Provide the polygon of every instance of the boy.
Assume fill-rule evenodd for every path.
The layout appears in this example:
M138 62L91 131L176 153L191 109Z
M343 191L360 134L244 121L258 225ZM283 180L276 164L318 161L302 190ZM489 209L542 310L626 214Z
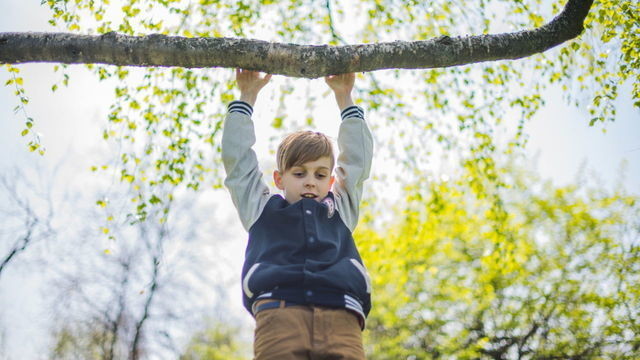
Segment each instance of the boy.
M254 346L255 359L364 359L361 331L370 308L370 280L353 241L352 233L357 223L363 181L369 176L372 154L372 136L364 120L362 109L354 105L351 96L355 74L329 76L324 79L334 92L342 117L338 140L340 150L335 178L332 174L334 163L333 149L328 138L321 133L300 131L287 136L277 148L277 169L273 174L275 184L285 195L272 195L264 181L252 145L256 142L251 115L258 94L271 78L270 74L263 77L257 72L237 69L236 78L241 94L240 101L231 101L224 126L222 141L222 157L227 176L225 181L249 237L242 274L243 301L246 308L256 319Z

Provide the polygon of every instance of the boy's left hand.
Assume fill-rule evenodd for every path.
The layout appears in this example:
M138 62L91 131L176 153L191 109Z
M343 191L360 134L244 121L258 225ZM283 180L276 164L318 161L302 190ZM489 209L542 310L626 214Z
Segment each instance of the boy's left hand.
M354 86L355 80L355 73L345 73L347 74L333 75L325 76L325 80L329 87L333 90L338 106L341 111L345 109L346 107L354 105L353 101L351 97L351 93Z
M354 86L355 80L355 73L345 73L347 74L333 75L325 76L325 80L329 87L333 90L336 95L343 95L350 94Z

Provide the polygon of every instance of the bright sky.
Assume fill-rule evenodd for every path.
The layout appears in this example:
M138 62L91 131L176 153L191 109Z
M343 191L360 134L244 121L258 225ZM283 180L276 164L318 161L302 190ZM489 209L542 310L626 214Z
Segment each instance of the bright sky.
M19 136L25 116L11 112L17 101L12 88L0 86L0 174L15 166L29 168L40 166L50 167L65 158L65 172L60 174L60 180L74 186L82 187L84 182L96 180L88 170L97 158L111 151L100 136L112 98L112 91L109 84L100 83L82 67L76 67L71 72L70 86L52 94L49 88L61 75L52 73L52 64L32 64L20 66L31 103L27 106L28 115L35 118L48 154L43 158L27 151L25 139ZM542 177L551 179L559 184L570 183L582 165L587 164L587 174L594 174L610 187L619 181L620 166L626 162L626 188L637 193L640 188L640 111L632 109L627 86L619 103L617 121L605 125L606 133L602 132L602 126L588 127L588 112L565 105L559 93L550 92L546 105L526 128L530 138L528 152L537 158L537 166ZM26 275L21 278L0 277L0 321L14 333L7 336L9 354L7 358L36 358L36 349L19 345L25 339L32 339L43 331L33 328L46 323L46 315L41 312L46 304L33 295L40 291L37 277ZM46 31L47 12L34 1L22 1L0 0L0 32L13 31ZM324 107L332 111L324 117L334 122L318 122L318 128L330 134L337 134L337 125L333 99L327 99L331 103ZM236 217L218 218L219 223L232 223L233 231L241 238L246 237ZM244 243L240 241L228 251L241 262ZM256 107L257 114L267 106L268 97L260 99ZM8 76L4 68L0 73L0 83L4 84ZM229 198L223 195L215 201L230 202ZM235 310L243 312L238 302ZM261 161L271 161L266 157L261 157ZM258 126L268 126L268 121ZM308 80L300 80L304 85Z

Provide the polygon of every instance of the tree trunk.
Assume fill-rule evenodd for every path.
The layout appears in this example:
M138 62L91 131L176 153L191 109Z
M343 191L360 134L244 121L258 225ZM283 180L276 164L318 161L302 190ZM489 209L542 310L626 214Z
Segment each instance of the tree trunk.
M71 64L84 63L97 63L134 66L174 66L190 68L218 67L241 68L294 77L316 78L331 74L350 72L362 72L394 68L412 69L448 67L473 63L506 59L518 59L542 52L578 36L583 30L583 24L594 0L569 0L562 12L550 22L536 29L512 33L459 37L440 37L429 40L408 42L404 41L340 46L319 46L273 43L259 40L227 38L190 38L154 34L146 36L127 36L111 32L98 36L63 33L0 33L0 63L50 62Z

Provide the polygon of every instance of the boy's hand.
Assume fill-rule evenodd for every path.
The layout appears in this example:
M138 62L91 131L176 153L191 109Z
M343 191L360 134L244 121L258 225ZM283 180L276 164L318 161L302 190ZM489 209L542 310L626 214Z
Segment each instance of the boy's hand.
M339 107L341 111L345 108L354 104L351 97L351 93L355 82L355 73L346 73L348 74L332 75L326 76L325 80L328 85L334 92L335 97Z
M240 100L248 103L252 106L254 106L259 91L268 83L272 76L272 74L266 74L263 78L260 72L241 69L236 69L236 79L238 87L241 93Z
M355 73L346 73L348 74L332 75L326 76L325 79L326 82L333 91L337 94L350 94L353 88L355 80Z

